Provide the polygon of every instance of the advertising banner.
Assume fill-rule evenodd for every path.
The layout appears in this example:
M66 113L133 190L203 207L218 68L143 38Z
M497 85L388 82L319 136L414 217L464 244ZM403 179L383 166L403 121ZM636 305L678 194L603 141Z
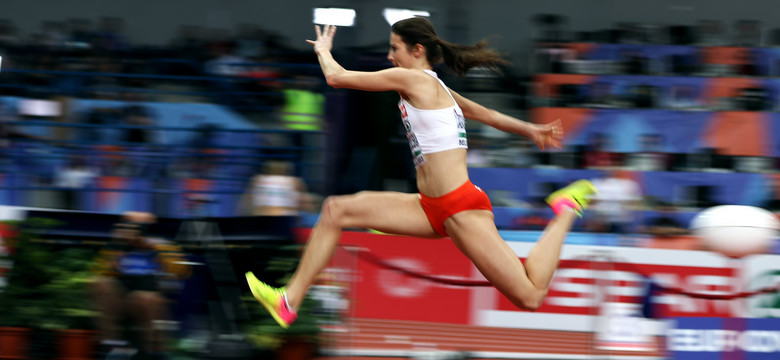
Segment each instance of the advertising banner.
M772 360L780 358L780 319L712 318L675 318L667 334L667 351L671 359L680 360Z
M776 312L771 294L730 300L705 298L714 295L725 295L758 288L779 280L780 255L761 255L742 260L730 260L718 254L704 251L672 250L609 246L565 245L559 267L543 305L533 313L519 309L490 285L468 259L462 255L449 239L433 240L399 236L345 232L342 243L358 248L382 261L357 261L356 266L356 299L354 313L357 317L437 322L495 327L596 332L605 302L628 304L621 307L621 311L639 314L644 304L649 304L657 318L704 317L739 318L747 316L766 315ZM523 262L539 232L522 232L526 238L517 235L509 244ZM673 292L648 293L650 282L662 287L706 296L699 298ZM646 320L649 334L664 335L663 322L656 320ZM429 275L428 279L408 274ZM457 286L452 282L470 285ZM391 266L407 271L401 272ZM363 260L367 257L356 255Z

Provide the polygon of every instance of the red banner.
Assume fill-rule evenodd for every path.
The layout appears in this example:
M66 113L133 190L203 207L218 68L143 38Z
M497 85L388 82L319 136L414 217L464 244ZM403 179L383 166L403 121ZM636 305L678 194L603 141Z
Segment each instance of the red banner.
M559 325L565 330L586 331L591 317L599 314L603 302L636 304L637 309L647 295L648 278L662 286L706 295L739 293L748 281L739 277L752 276L773 270L768 268L778 256L766 255L771 261L765 259L747 275L733 262L715 253L696 251L572 245L564 245L564 253L549 292L541 308L534 312L521 311L491 286L456 286L404 274L387 266L396 266L416 274L431 275L436 278L457 280L450 283L485 280L470 261L447 239L436 240L353 232L344 232L342 245L369 251L386 265L357 259L352 266L356 274L353 295L353 315L359 318L390 319L504 327L556 329ZM656 311L661 317L740 317L747 311L744 300L717 300L698 298L670 292L654 296ZM533 242L509 242L521 259L533 247Z

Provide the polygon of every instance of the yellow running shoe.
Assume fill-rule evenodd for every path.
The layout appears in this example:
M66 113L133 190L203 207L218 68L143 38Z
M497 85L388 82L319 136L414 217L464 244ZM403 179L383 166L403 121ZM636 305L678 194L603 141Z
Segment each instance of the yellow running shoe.
M579 217L582 217L583 212L588 205L590 199L597 191L594 185L588 180L578 180L561 189L554 192L547 197L546 201L557 216L564 211L570 209L576 213Z
M297 313L288 307L286 300L286 291L285 287L279 288L272 287L258 280L252 272L247 272L245 275L251 291L254 297L261 303L277 322L281 326L286 329L294 322L297 317Z

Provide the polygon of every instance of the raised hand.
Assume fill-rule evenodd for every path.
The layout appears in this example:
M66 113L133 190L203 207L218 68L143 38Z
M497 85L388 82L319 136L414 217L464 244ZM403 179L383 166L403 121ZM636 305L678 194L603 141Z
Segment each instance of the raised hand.
M547 145L549 145L555 148L561 148L561 141L564 136L562 122L558 119L546 124L535 124L534 130L529 137L540 149L544 150Z
M316 40L306 40L306 42L313 45L313 49L317 55L321 52L330 52L332 48L333 40L336 31L336 27L332 25L326 25L321 29L319 25L315 25Z

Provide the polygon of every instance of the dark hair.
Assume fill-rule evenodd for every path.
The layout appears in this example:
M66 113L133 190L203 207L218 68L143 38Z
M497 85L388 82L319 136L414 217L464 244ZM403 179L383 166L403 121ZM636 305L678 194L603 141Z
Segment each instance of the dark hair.
M496 50L487 47L488 42L483 40L473 45L462 45L443 41L437 35L431 22L424 17L414 17L396 22L392 26L391 31L396 34L411 48L418 43L426 49L427 59L432 66L443 60L446 65L461 77L470 69L477 66L487 66L495 70L501 65L508 63Z

